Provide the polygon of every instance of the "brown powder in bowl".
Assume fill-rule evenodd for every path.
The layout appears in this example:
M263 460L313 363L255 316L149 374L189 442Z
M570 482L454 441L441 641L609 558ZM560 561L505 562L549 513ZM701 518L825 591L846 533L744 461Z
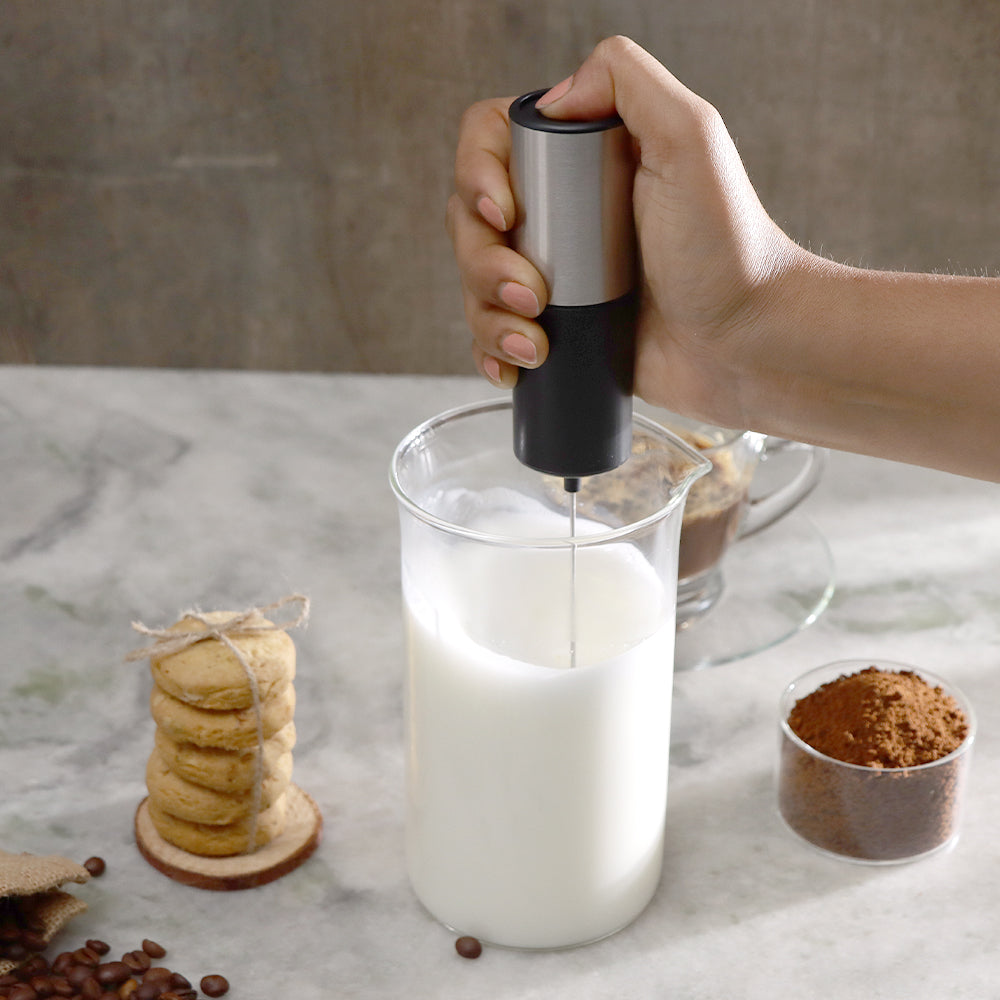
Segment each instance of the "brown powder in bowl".
M971 722L955 698L910 670L890 671L871 666L854 673L837 676L788 707L782 732L778 776L779 812L792 830L824 851L861 861L885 863L917 858L955 842L960 820L962 792L968 767ZM965 752L949 756L964 744Z
M825 684L797 702L788 717L788 725L798 737L821 753L848 763L878 768L909 767L934 761L954 751L964 740L968 728L964 714L953 698L937 687L933 687L912 671L889 672L871 666L854 674L843 676Z

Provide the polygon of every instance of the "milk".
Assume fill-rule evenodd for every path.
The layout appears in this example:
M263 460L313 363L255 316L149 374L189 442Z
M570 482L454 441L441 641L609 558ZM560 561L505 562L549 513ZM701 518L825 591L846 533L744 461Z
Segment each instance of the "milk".
M571 617L569 549L456 544L452 551L417 553L403 573L409 657L407 691L407 860L413 888L429 911L449 927L496 944L529 948L553 948L595 940L626 925L645 907L659 882L666 797L675 599L637 548L625 543L576 548L576 666L569 667ZM503 533L515 527L510 515L496 515L480 528ZM583 521L578 527L583 535L598 528Z

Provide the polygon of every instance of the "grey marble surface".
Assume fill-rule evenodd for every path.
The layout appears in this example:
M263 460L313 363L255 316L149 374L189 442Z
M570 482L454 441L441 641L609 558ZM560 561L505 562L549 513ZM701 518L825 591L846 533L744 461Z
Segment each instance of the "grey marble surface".
M727 665L676 675L666 862L661 888L647 911L625 932L586 948L542 955L490 949L475 963L456 957L452 935L427 916L408 889L402 856L401 659L396 512L386 475L391 450L407 428L444 407L490 394L477 379L16 368L0 369L0 775L0 846L8 850L106 857L108 874L74 890L90 907L64 932L67 944L97 935L126 951L147 935L167 945L172 963L192 978L217 970L231 978L233 997L493 998L976 997L997 995L1000 931L998 749L1000 706L1000 487L857 456L833 454L823 482L802 510L828 542L836 565L837 593L819 622L770 650ZM308 592L314 608L308 628L295 634L299 659L295 780L319 802L325 821L323 844L304 866L271 885L237 893L208 892L176 884L149 867L135 849L131 830L152 738L147 669L122 660L136 642L129 623L165 624L187 606L238 608L294 592ZM848 657L882 657L921 665L954 681L973 701L980 721L962 837L954 851L911 865L873 869L830 860L794 841L777 820L772 792L776 703L784 684L813 665Z

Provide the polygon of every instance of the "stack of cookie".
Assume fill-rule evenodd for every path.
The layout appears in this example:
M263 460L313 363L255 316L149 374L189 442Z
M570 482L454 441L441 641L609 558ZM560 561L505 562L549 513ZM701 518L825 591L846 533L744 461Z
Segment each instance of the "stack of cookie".
M150 657L153 680L151 711L156 724L155 743L146 768L149 818L163 840L195 855L222 857L256 850L280 835L285 826L287 795L292 771L292 749L295 743L294 710L295 646L286 632L277 627L266 631L234 633L226 636L240 651L244 664L220 638L203 639L169 655ZM166 631L207 631L205 623L186 617ZM215 611L202 616L212 627L224 622L232 615ZM259 713L255 708L248 668L256 681Z

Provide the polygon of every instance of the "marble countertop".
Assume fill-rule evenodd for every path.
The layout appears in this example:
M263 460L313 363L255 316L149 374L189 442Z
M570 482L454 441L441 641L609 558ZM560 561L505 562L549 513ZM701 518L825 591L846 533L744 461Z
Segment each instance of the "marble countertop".
M760 997L979 998L998 992L1000 923L1000 843L991 824L1000 821L1000 744L1000 487L853 455L833 454L822 483L801 510L829 544L836 570L837 592L819 621L773 648L727 665L676 674L665 868L659 894L633 926L601 943L563 952L534 954L489 949L475 962L456 956L451 935L424 912L408 888L402 852L402 662L396 509L386 476L392 447L411 426L443 408L491 394L479 379L29 368L0 368L0 765L0 848L107 860L107 874L73 890L90 908L63 933L68 944L100 936L123 952L150 936L169 948L168 962L191 978L220 971L232 981L231 997L532 998ZM163 626L188 606L234 608L267 603L295 590L312 598L311 623L294 634L299 654L295 781L319 803L325 822L322 844L305 865L271 885L229 894L174 883L149 866L135 849L132 828L152 739L148 668L123 660L137 642L130 621ZM816 664L866 656L915 663L954 681L972 700L980 722L961 839L953 851L909 865L869 868L829 859L800 844L780 825L773 797L777 700L787 681Z

